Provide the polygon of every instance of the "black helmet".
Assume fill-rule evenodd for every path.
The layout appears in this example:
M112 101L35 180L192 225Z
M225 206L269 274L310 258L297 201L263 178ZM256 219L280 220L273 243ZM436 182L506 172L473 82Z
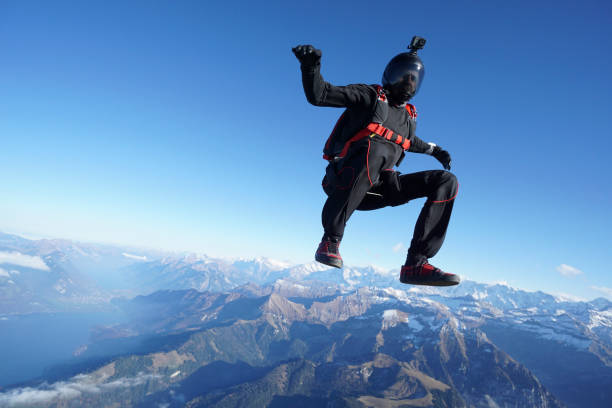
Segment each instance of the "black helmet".
M423 63L417 54L417 50L423 48L426 39L414 36L410 46L411 51L396 55L387 65L383 74L382 81L383 88L388 92L389 96L395 103L402 104L408 101L417 93L424 78L425 72Z

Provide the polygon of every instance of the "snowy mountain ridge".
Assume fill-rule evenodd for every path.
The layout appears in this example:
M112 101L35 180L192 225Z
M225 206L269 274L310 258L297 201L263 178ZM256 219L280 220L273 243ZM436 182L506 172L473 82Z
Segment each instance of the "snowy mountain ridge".
M530 292L512 287L504 283L486 284L466 280L456 287L442 288L404 285L398 282L398 270L386 270L375 266L332 268L316 262L298 265L263 257L223 259L201 254L164 254L79 244L64 240L51 240L32 241L3 234L0 238L0 252L10 254L0 266L6 273L0 274L0 300L5 314L53 310L63 305L71 307L80 304L104 304L117 295L146 294L161 290L195 289L200 291L227 292L249 284L261 287L272 285L278 293L296 296L330 296L337 293L349 293L364 288L378 288L398 299L433 301L452 309L466 322L477 325L488 319L495 319L520 326L525 330L537 331L543 337L557 337L580 348L588 347L590 339L597 337L612 348L612 302L599 298L589 302L575 301L541 292ZM11 264L11 259L19 259L20 265Z
M399 271L382 269L374 266L333 268L317 263L293 264L263 257L222 259L202 254L174 254L149 252L125 248L101 247L61 241L54 243L25 240L0 234L0 316L9 321L21 314L70 310L84 306L114 308L130 305L138 318L147 318L136 326L112 328L105 332L100 340L156 333L157 329L193 331L222 320L250 321L260 315L274 336L289 335L292 321L310 325L314 337L323 326L331 334L340 333L335 347L359 348L360 336L344 338L345 329L357 333L369 326L376 351L396 345L399 354L403 347L444 347L443 355L448 356L446 345L453 343L459 371L466 368L464 338L470 338L476 354L493 352L497 346L514 359L527 362L538 376L569 370L585 384L595 384L603 390L612 378L612 302L602 298L586 301L579 301L538 291L530 292L501 283L486 284L467 280L457 286L444 288L403 285L398 280ZM565 390L562 377L552 385L561 393ZM572 355L572 368L563 363L567 355Z
M348 266L342 269L333 268L314 262L303 264L294 264L265 257L224 259L196 253L174 254L91 244L83 244L65 240L30 240L17 236L0 233L0 252L13 254L3 261L0 256L0 268L8 272L0 274L0 285L13 287L5 290L5 297L16 293L32 292L39 275L46 273L45 281L60 296L86 297L88 293L95 292L98 301L112 296L113 291L130 291L134 294L143 294L165 289L183 289L194 288L198 290L226 291L248 283L264 286L283 278L298 282L318 281L338 286L339 290L347 291L366 286L384 288L389 287L414 294L450 299L467 297L471 300L470 311L488 310L497 313L521 309L513 314L518 322L539 314L562 315L564 311L581 316L580 320L593 328L610 325L611 301L601 298L586 302L548 294L539 291L535 292L514 288L505 283L488 284L466 281L457 286L443 289L432 287L409 287L398 282L399 270L388 270L372 265L360 267ZM10 257L22 259L21 265L11 264ZM80 293L79 281L89 287L84 293Z

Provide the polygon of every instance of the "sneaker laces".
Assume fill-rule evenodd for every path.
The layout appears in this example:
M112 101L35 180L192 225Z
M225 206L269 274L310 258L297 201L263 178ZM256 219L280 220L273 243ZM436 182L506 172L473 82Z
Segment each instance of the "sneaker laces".
M322 252L333 253L338 253L340 242L336 242L328 239L321 241L320 248L321 253Z
M337 253L339 249L339 242L329 241L327 241L326 250L329 252Z

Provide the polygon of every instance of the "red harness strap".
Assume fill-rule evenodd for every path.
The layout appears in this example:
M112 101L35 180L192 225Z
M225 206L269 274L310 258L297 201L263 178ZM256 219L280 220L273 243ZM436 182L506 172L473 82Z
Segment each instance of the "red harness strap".
M359 131L350 139L346 142L342 150L337 157L344 157L348 151L352 143L361 139L371 136L375 134L384 138L385 139L402 146L403 150L408 150L410 146L410 140L394 132L378 123L372 122L365 128ZM417 115L416 108L410 104L406 104L405 108L408 112L411 118L416 119ZM379 101L386 101L386 96L381 86L377 86L378 97ZM327 141L325 147L325 151L329 146L329 145L338 125L342 119L343 115L338 120L335 127ZM323 158L326 160L332 160L333 158L324 153Z
M410 140L394 132L378 123L369 123L367 127L359 131L352 138L347 141L338 157L344 157L348 151L352 143L359 140L374 134L381 136L385 139L402 146L403 150L408 150L410 146Z

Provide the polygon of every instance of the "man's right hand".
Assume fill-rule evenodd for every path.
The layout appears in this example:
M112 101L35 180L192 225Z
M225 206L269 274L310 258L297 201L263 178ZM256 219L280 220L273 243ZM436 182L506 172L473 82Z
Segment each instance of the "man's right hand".
M313 66L319 64L322 54L321 50L315 48L311 45L298 45L292 49L293 52L302 65Z

